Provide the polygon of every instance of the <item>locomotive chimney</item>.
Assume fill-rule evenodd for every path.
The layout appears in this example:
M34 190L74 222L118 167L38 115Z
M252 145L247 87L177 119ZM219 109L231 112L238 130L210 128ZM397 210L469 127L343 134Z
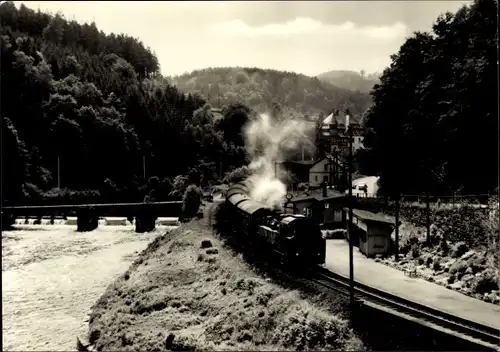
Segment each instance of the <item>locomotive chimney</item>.
M323 197L325 197L326 199L327 195L327 182L323 182L322 187L323 193Z

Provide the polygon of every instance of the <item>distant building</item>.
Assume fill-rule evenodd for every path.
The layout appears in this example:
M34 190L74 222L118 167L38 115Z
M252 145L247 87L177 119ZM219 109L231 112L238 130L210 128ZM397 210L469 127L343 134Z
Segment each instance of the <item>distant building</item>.
M328 188L324 182L319 190L311 190L295 194L293 198L286 204L285 209L286 212L297 214L302 214L312 218L318 223L323 226L334 227L342 227L345 222L345 215L343 208L345 201L345 195L341 193Z
M329 149L330 154L336 151L341 155L347 155L348 141L348 137L346 129L347 117L345 113L339 110L335 110L323 120L321 126L321 137L328 141ZM350 114L348 123L352 130L353 140L353 152L363 147L363 140L365 132L365 129L362 122L362 116L357 116Z
M319 188L324 181L332 185L335 177L339 177L339 175L335 175L335 169L330 161L326 158L319 160L289 161L282 162L282 166L286 169L289 174L295 175L296 183L307 183L311 189Z
M212 106L211 110L213 117L214 121L218 120L223 118L222 109L220 108L213 108Z
M323 182L330 183L329 177L331 177L331 168L328 159L324 158L324 159L316 161L311 167L309 171L309 187L314 188L320 187Z

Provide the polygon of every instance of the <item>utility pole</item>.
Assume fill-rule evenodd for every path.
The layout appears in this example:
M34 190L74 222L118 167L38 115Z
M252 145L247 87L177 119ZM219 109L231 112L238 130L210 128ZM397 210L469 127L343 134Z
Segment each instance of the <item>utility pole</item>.
M395 221L395 261L398 262L399 260L399 222L400 202L400 195L398 191L396 194L396 200Z
M349 117L350 116L346 115L346 127L348 134L349 155L348 166L348 201L349 213L348 224L347 228L349 241L349 275L350 297L350 302L352 306L355 302L354 297L354 280L353 257L353 235L352 231L353 227L353 210L352 187L352 157L353 153L352 148L352 129L349 125Z
M430 235L430 199L429 192L426 192L426 221L427 233L426 240L428 245L430 245L431 240Z
M58 155L57 160L57 188L60 189L60 158Z

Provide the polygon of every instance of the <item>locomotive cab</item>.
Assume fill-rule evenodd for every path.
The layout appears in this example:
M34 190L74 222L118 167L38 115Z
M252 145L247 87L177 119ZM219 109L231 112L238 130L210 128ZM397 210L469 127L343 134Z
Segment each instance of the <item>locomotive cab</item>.
M309 218L299 215L292 216L288 215L281 220L281 235L283 239L287 244L287 252L290 260L305 264L324 264L326 251L326 241L323 237L319 225L317 224Z

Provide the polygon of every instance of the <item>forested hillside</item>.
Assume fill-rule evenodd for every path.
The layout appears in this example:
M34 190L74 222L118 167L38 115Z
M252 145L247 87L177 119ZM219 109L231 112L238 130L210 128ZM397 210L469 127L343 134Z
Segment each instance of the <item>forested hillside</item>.
M320 113L325 114L335 108L349 108L352 113L361 114L371 105L371 98L367 93L355 92L340 88L315 78L296 73L256 68L230 68L209 68L170 78L170 81L182 91L200 94L214 105L222 105L230 103L240 102L261 113L268 112L290 116L302 116L307 115L316 116Z
M204 185L216 176L215 172L226 171L245 162L245 157L238 134L250 111L244 106L229 106L224 109L224 121L214 124L210 111L200 96L182 93L168 83L159 73L158 61L154 54L138 40L124 35L106 35L93 24L82 24L28 9L23 4L18 10L11 1L0 4L1 70L2 161L2 199L5 204L29 204L53 201L63 202L98 201L142 201L146 195L149 199L165 199L171 192L181 194L188 183L201 178Z
M438 18L431 33L416 33L406 41L392 58L391 66L384 71L379 85L375 86L373 93L374 104L367 115L366 124L369 132L365 139L365 145L368 149L363 163L368 174L380 174L383 188L390 193L400 192L414 194L427 191L433 194L450 194L455 191L466 194L485 193L498 186L498 89L497 84L498 70L497 1L487 0L477 0L469 7L463 7L455 14L448 13Z
M368 74L368 75L363 71L359 72L351 71L333 70L321 74L317 76L320 80L333 84L338 87L345 89L351 90L355 90L369 94L375 84L379 83L379 78L380 74L376 73Z

